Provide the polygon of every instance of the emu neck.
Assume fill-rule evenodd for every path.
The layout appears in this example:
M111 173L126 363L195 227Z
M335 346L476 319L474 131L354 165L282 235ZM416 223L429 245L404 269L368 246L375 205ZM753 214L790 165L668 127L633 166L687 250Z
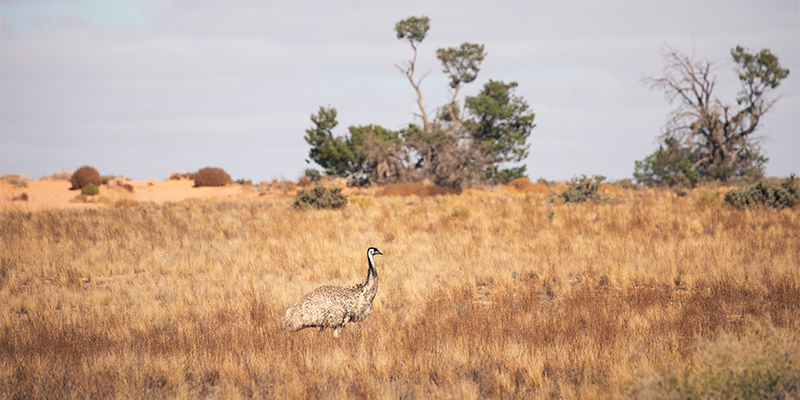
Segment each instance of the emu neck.
M374 263L372 256L368 255L368 260L369 264L368 273L364 286L365 292L372 292L376 291L378 282L378 275Z

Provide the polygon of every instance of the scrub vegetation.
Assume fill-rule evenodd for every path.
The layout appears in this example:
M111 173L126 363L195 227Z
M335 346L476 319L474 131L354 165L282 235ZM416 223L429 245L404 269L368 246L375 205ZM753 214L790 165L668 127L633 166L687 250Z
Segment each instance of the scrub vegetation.
M613 203L590 202L545 204L546 194L466 191L459 196L358 197L357 205L335 210L297 210L289 196L237 203L188 201L160 206L142 204L121 208L0 214L0 398L468 398L491 397L560 398L797 397L800 374L800 257L798 208L737 208L700 200L698 190L682 196L666 191L643 189L617 192ZM363 281L366 248L376 246L386 255L376 262L381 282L370 317L341 331L338 339L315 330L287 333L278 327L285 310L304 293L323 284L350 285Z

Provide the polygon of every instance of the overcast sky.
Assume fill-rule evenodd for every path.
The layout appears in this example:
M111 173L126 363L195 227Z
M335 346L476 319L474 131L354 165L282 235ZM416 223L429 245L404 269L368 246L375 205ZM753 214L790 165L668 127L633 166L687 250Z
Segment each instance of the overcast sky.
M577 174L602 174L613 180L631 177L635 163L654 151L668 113L676 107L641 83L642 78L662 72L664 44L718 63L716 95L724 102L733 103L739 86L729 51L738 44L754 50L768 47L791 72L775 93L783 96L761 126L769 176L785 176L800 169L800 4L797 0L643 1L383 1L143 0L2 0L0 7L0 173L21 173L33 178L90 164L106 175L122 175L136 180L165 179L173 172L192 172L209 165L223 168L235 179L297 179L306 167L309 147L302 138L320 104L338 108L337 134L344 135L348 126L374 123L397 130L414 121L417 97L408 82L393 66L411 58L409 43L395 39L394 23L413 15L431 17L431 30L419 49L418 71L431 73L421 84L428 110L444 104L449 88L435 56L436 49L471 42L484 44L488 54L476 81L466 86L460 97L476 94L488 79L519 82L516 94L525 98L536 115L527 162L529 177L563 181Z

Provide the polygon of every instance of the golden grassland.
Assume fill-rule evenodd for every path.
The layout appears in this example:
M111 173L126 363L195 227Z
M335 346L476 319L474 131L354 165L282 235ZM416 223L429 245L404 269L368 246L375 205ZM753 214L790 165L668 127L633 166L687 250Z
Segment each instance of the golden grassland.
M354 197L344 210L294 211L289 197L231 203L194 201L91 210L2 213L0 272L0 397L5 398L499 398L659 398L723 388L722 398L766 388L777 396L797 396L800 371L800 215L798 210L737 210L669 192L624 191L614 204L544 204L544 197L509 193L427 197ZM336 340L329 331L306 330L291 334L278 329L283 312L304 293L322 284L352 285L366 278L366 248L377 246L386 256L376 258L380 285L371 316L361 323L348 325Z

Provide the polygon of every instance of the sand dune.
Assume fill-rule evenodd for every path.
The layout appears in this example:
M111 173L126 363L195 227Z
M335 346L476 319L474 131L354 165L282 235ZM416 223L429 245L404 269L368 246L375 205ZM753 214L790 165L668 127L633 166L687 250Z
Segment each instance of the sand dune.
M229 201L259 197L260 193L255 187L232 184L225 187L193 187L193 181L187 179L159 181L154 179L143 181L123 181L134 188L131 193L121 185L101 186L99 195L82 197L79 190L70 190L70 181L43 179L28 181L28 187L17 187L4 181L0 181L0 211L34 211L52 209L85 209L103 207L112 207L119 202L133 202L162 204L168 202L177 202L191 199Z

